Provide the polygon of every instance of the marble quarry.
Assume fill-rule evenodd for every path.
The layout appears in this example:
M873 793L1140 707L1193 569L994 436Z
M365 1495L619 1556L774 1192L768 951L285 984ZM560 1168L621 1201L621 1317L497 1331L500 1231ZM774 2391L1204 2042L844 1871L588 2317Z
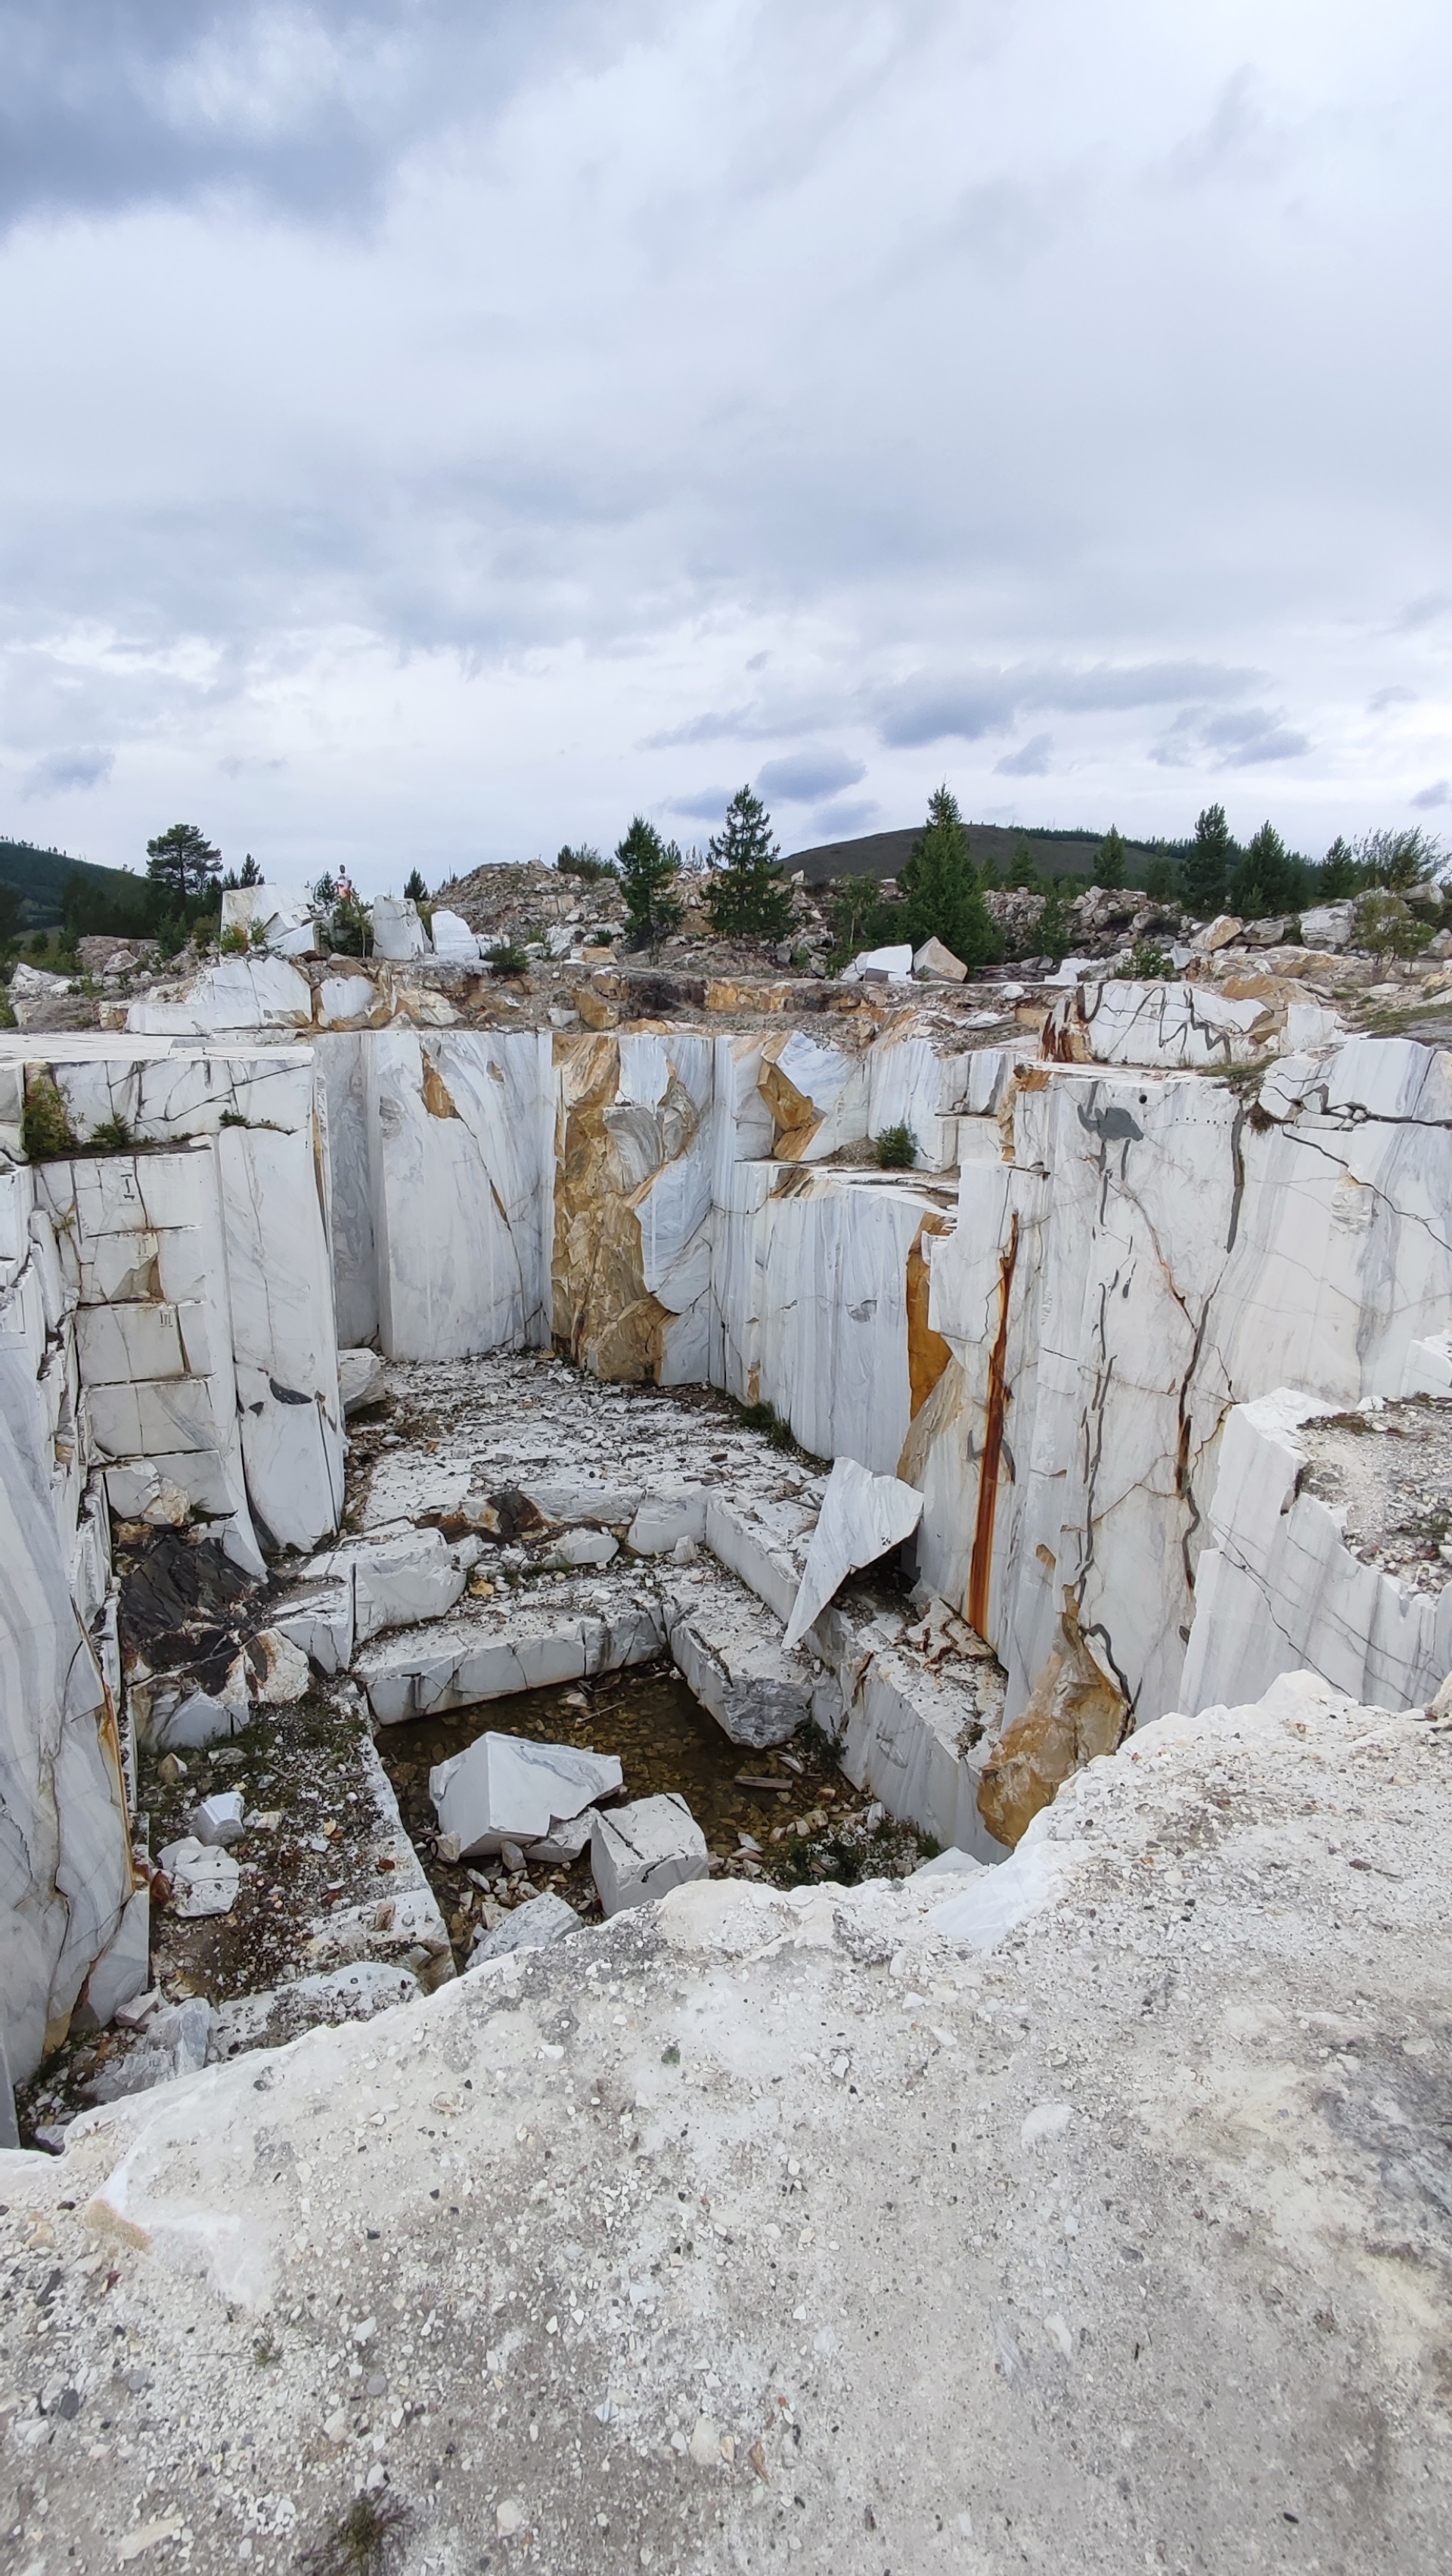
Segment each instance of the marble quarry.
M83 2011L102 2021L146 1981L147 1855L132 1852L135 1748L225 1737L317 1675L380 1727L668 1656L731 1741L767 1750L813 1719L885 1810L978 1862L1002 1862L1071 1775L1171 1709L1245 1703L1303 1667L1352 1697L1402 1708L1434 1696L1452 1656L1435 1541L1421 1571L1356 1552L1317 1484L1339 1421L1452 1401L1452 1055L1409 1037L1351 1035L1311 1002L1272 1008L1175 979L1066 986L1032 1029L998 1008L944 1019L911 987L850 1020L763 1013L758 1027L468 1028L405 979L419 926L400 905L384 965L308 979L279 912L270 950L224 959L182 1000L133 1004L127 1029L0 1036L0 1885L8 2074L20 2081ZM208 1545L257 1599L206 1662L158 1671L118 1636L113 1534L142 1527ZM343 1527L346 1437L339 1353L355 1406L404 1387L436 1412L437 1437L382 1453L360 1526ZM484 1439L463 1398L486 1362L517 1395ZM730 1437L690 1409L695 1386L734 1397L747 1419ZM488 1574L515 1541L534 1550L527 1599ZM906 1126L914 1168L880 1169L873 1140ZM528 1399L510 1355L554 1351L558 1362ZM184 1863L195 1891L220 1887L217 1846ZM869 1580L884 1556L907 1567L897 1608Z

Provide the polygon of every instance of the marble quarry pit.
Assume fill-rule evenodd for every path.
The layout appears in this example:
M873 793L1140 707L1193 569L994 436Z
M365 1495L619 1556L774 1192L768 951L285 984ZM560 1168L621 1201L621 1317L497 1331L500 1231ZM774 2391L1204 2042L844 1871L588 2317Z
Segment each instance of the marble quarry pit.
M674 1785L589 1753L591 1695L665 1675L744 1785L819 1853L903 1835L877 1878L853 1868L815 1978L826 2026L874 1962L941 1995L939 2054L970 1962L1052 1913L1066 1838L1083 1854L1100 1764L1132 1822L1137 1746L1176 1745L1175 1797L1234 1717L1287 1741L1426 1709L1439 1745L1452 1655L1452 1055L1409 1035L1366 1035L1295 999L1277 1017L1183 981L1078 985L1029 1012L974 989L931 1011L911 991L874 993L852 1021L763 1009L756 1025L649 1020L605 1028L425 1025L377 973L313 987L281 956L224 959L185 1003L137 1004L125 1029L0 1034L0 2120L31 2098L27 2144L83 2163L116 2242L158 2244L155 2192L103 2174L151 2135L138 2103L194 2103L199 2142L254 2108L239 2067L335 2064L363 2099L370 2033L425 2050L431 2099L456 2086L468 1988L545 1972L542 1998L628 1973L624 1940L676 1943L687 1984L806 1941L835 1863L793 1892L763 1830L705 1833ZM502 1705L502 1733L431 1774L437 1830L406 1829L397 1748L414 1728ZM184 2271L267 2309L289 2257L221 2240L204 2222ZM219 1940L242 1892L270 1932L250 1971L175 1976L176 1926ZM48 2130L32 2105L45 2068L84 2042L100 2070ZM509 1733L525 1693L582 1729L574 1768ZM701 2400L676 2450L735 2476L724 2402ZM194 2114L175 2111L144 2153L160 2177ZM510 2487L487 2506L501 2542L532 2526ZM11 2118L4 2165L12 2202L35 2164ZM1036 2374L1005 2325L996 2365L1010 2391ZM583 1930L579 1891L592 1850L606 1928ZM881 1169L873 1140L907 1127L913 1167ZM615 2374L595 2415L632 2421ZM558 1872L531 1883L515 1835ZM253 2518L260 2563L288 2539Z

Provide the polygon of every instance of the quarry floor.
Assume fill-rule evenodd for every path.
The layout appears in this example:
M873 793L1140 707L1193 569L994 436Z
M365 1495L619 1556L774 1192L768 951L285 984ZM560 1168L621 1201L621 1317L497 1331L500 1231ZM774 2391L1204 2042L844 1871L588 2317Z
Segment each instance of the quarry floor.
M1295 1678L1254 1711L1159 1722L1070 1784L1011 1861L944 1901L941 1880L800 1889L711 1881L545 1951L475 1969L401 2011L305 2037L89 2114L59 2156L1 2155L0 2535L17 2576L118 2567L543 2571L559 2576L803 2567L843 2576L1006 2576L1009 2569L1433 2571L1451 2552L1452 1968L1445 1937L1452 1731L1422 1715L1364 1711Z

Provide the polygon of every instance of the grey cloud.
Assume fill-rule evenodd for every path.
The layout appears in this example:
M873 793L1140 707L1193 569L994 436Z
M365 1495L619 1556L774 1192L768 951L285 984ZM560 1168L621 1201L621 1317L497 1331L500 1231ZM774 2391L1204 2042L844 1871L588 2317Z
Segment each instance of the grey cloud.
M1452 596L1443 591L1434 591L1422 595L1410 602L1395 621L1395 631L1414 632L1429 626L1445 616L1452 607Z
M1428 810L1452 803L1452 781L1442 779L1414 794L1409 801L1414 808Z
M735 788L708 789L688 796L669 799L665 811L691 820L720 825Z
M881 694L876 705L881 739L895 747L920 747L952 736L971 741L991 732L1009 729L1025 709L1079 712L1128 711L1180 699L1193 692L1198 698L1238 697L1262 675L1249 668L1168 660L1134 665L1097 664L1083 669L1030 668L968 675L961 679L910 681Z
M375 205L400 153L425 132L452 124L472 109L496 113L532 57L567 35L593 43L620 14L617 8L589 15L578 0L399 0L240 0L240 5L201 9L187 0L5 0L0 19L0 222L61 210L97 212L140 203L244 193L303 215L356 214Z
M1309 738L1283 726L1276 715L1263 709L1251 709L1207 719L1199 728L1200 740L1208 751L1219 754L1224 766L1252 766L1300 757L1310 748Z
M1043 776L1053 768L1053 736L1047 732L1042 732L1028 739L1017 752L1003 757L994 766L998 773L1015 776Z
M813 802L859 782L865 774L865 764L846 755L827 751L805 751L765 763L757 776L757 792L765 798L800 803Z
M1259 101L1260 78L1254 67L1245 63L1227 78L1207 123L1179 143L1167 158L1163 173L1174 186L1191 188L1226 180L1263 180L1276 174L1287 158L1288 136L1270 120Z
M114 767L115 753L107 748L76 748L50 752L34 762L22 781L21 794L27 798L96 788L109 780Z
M1384 687L1374 693L1368 701L1369 712L1380 713L1396 706L1416 703L1418 693L1410 687L1403 684L1393 684Z
M866 829L878 818L881 809L874 799L841 798L822 806L806 819L793 836L797 849L806 849L850 837Z

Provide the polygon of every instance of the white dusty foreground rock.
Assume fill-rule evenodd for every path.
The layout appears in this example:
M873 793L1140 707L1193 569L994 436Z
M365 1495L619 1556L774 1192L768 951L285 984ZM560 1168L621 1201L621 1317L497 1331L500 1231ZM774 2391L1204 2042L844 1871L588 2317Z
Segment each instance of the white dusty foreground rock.
M1445 2055L1452 2003L1444 1930L1452 1739L1419 1715L1388 1716L1296 1679L1258 1708L1162 1723L1073 1781L1006 1867L969 1879L780 1893L700 1885L549 1950L495 1962L403 2012L310 2035L100 2111L71 2131L65 2156L0 2159L10 2284L3 2512L14 2564L103 2569L155 2546L158 2564L288 2571L339 2528L361 2486L396 2507L399 2569L730 2570L795 2561L848 2575L1317 2567L1345 2576L1434 2576L1452 2545L1444 2344L1450 2261Z

